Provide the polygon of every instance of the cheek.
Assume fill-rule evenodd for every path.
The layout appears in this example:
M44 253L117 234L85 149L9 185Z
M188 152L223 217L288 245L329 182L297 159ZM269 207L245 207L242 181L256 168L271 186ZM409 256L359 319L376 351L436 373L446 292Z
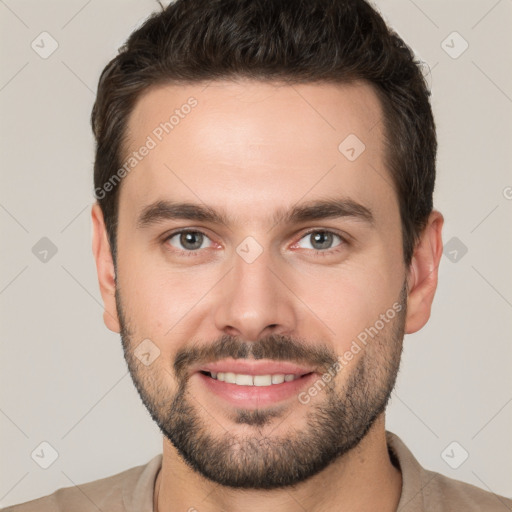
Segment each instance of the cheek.
M334 349L339 355L348 350L354 340L368 328L374 325L395 304L398 299L401 286L400 276L391 269L383 269L370 261L362 261L336 269L319 269L306 273L301 273L301 278L297 282L297 295L307 307L306 314L310 316L313 322L323 324L319 327L332 341Z
M194 321L209 290L213 288L221 276L213 267L205 266L174 268L162 258L156 258L147 253L132 251L125 251L118 264L119 274L119 283L126 315L138 337L159 340L161 346L164 340L177 338L187 330Z

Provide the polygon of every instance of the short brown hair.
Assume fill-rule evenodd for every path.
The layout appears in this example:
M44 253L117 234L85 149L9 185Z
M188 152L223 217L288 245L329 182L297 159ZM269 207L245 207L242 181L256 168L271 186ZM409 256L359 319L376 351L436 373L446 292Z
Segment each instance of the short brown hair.
M130 37L101 73L91 119L96 145L94 172L94 190L103 190L101 197L96 196L103 213L114 261L116 257L116 233L119 191L120 187L115 186L107 193L103 187L119 168L126 138L127 120L141 94L150 87L165 83L194 83L211 80L242 77L266 81L283 81L291 84L321 82L345 83L357 80L369 82L377 93L383 106L387 150L386 160L398 197L402 227L404 262L409 266L416 242L432 210L437 145L434 121L429 100L429 91L419 65L409 47L386 24L378 12L366 0L177 0L160 12L152 14Z

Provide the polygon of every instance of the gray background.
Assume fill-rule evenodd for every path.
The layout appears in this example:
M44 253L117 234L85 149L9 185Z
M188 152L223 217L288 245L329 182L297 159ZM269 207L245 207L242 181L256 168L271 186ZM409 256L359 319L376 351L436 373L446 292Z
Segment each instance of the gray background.
M153 0L89 0L47 1L0 0L1 38L0 97L1 119L1 162L0 219L2 234L0 289L1 317L1 370L0 415L1 442L0 507L26 501L66 487L104 477L146 462L161 450L161 435L137 396L124 362L119 336L108 331L102 323L102 308L90 243L91 226L93 142L89 119L99 73L125 39L157 6ZM440 282L430 322L421 332L407 337L399 381L389 408L387 428L401 436L422 464L428 468L504 495L512 496L512 378L511 374L512 292L512 176L511 172L512 74L510 64L512 1L381 0L376 3L386 18L429 66L440 147L435 205L445 216L445 251L440 268ZM49 36L39 36L45 30L59 43L56 51L44 60L31 46L32 42L40 52L51 49ZM46 441L59 456L46 470L39 465L51 462L51 449L42 443ZM58 251L53 253L43 236L48 238Z

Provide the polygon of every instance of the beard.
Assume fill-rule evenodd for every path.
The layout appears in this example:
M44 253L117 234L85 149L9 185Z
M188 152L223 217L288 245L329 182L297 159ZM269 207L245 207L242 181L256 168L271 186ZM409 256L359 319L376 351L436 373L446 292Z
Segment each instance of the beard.
M145 367L133 353L139 339L134 336L122 305L120 289L116 286L116 300L125 360L140 398L164 436L170 441L187 465L209 480L228 487L267 490L293 486L317 474L358 445L386 407L395 384L401 357L406 315L407 290L405 282L397 302L402 307L365 346L357 357L336 373L319 394L325 393L322 398L305 405L298 400L296 405L288 411L290 404L256 409L235 409L228 419L235 424L219 434L212 433L212 426L217 428L218 423L190 391L188 383L190 376L189 369L192 364L211 362L229 357L237 359L249 358L291 361L327 369L335 366L339 356L323 346L307 344L299 340L280 335L272 335L255 342L245 342L236 337L225 335L214 343L186 348L176 354L173 367L178 386L173 396L166 381L166 374L172 375L162 364ZM307 411L301 426L291 424L284 435L271 435L299 407ZM248 425L239 429L239 424Z

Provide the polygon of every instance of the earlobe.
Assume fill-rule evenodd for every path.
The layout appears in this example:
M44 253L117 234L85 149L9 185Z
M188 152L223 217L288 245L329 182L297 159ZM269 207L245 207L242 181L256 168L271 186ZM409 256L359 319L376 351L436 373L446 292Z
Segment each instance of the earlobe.
M115 296L116 287L115 270L112 255L102 212L98 203L94 203L91 211L92 223L92 249L95 260L100 290L104 304L104 310L103 317L106 327L113 332L120 333L120 325L118 317Z
M415 247L409 270L407 281L408 285L407 314L405 330L406 334L411 334L421 329L427 322L430 316L431 308L438 282L438 268L442 254L442 228L444 220L441 213L435 210L430 215L426 225Z

